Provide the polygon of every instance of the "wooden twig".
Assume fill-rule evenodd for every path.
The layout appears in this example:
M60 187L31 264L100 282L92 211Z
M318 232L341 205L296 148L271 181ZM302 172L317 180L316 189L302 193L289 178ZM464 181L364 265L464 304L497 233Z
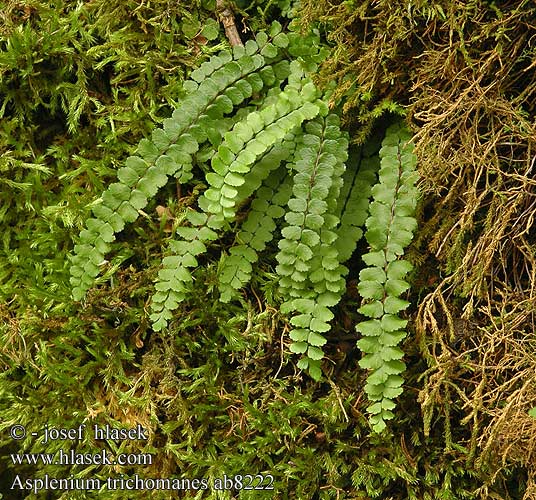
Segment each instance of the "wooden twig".
M216 8L219 15L220 19L223 24L225 31L227 37L231 46L243 46L240 36L236 27L233 13L226 5L224 0L216 0Z

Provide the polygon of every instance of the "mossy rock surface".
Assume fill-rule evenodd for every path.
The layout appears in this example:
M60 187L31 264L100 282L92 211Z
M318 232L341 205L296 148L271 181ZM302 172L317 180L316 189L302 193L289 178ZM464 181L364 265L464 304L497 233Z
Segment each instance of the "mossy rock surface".
M250 300L223 305L210 298L216 270L210 266L195 276L200 291L181 310L181 319L167 335L153 333L146 319L150 293L171 224L182 215L175 200L187 207L198 186L185 193L170 184L158 194L147 217L120 234L117 248L95 290L81 304L71 301L68 256L91 203L107 186L143 137L170 115L181 96L183 80L226 42L222 28L216 30L215 2L59 1L5 2L0 15L0 330L0 492L7 498L182 498L397 499L454 498L522 498L531 480L532 448L522 442L532 428L523 411L536 405L536 394L529 381L533 352L530 342L532 254L532 163L535 147L531 40L534 11L528 2L506 2L504 8L477 1L461 7L457 2L422 3L408 10L408 2L346 2L329 7L321 2L303 2L297 19L326 26L333 53L317 80L321 85L329 71L339 84L333 99L344 96L345 120L356 141L364 139L384 112L407 114L415 127L426 196L421 208L421 228L409 258L418 265L419 287L412 297L410 340L404 345L409 371L398 418L389 436L372 436L366 420L365 375L358 366L353 327L359 320L351 286L336 315L333 335L323 349L333 366L328 382L316 383L302 376L288 357L288 341L280 336L283 324L271 305L278 290L269 266L253 280ZM273 481L274 490L217 491L213 488L178 491L18 491L11 489L16 478L118 478L122 472L126 477L204 479L213 485L216 478L262 474L264 487ZM56 453L61 449L78 453L145 454L152 462L128 467L45 465L13 465L10 453ZM148 441L97 442L90 431L94 425L147 429ZM290 1L238 4L252 18L237 21L257 28L267 21L261 14L290 13ZM77 429L83 422L88 427L83 439L43 442L30 434L46 428ZM15 442L8 431L18 424L25 426L28 437ZM503 406L513 413L501 419ZM500 454L508 460L501 471Z

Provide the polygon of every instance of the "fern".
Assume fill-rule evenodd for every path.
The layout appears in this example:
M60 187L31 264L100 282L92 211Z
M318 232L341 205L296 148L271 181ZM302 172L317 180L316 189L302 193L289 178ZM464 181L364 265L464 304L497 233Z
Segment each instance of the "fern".
M342 190L338 199L337 214L340 219L340 224L337 230L338 237L335 244L341 262L345 262L350 258L363 234L363 227L368 216L369 199L371 195L371 189L376 180L380 162L376 151L368 152L361 146L358 151L350 158L349 167L344 174Z
M229 254L222 257L218 274L219 282L220 300L227 303L236 296L236 292L244 287L251 280L252 266L258 259L258 254L264 250L269 242L273 239L276 226L276 219L282 218L285 213L285 207L290 197L292 188L290 178L284 169L280 169L270 176L256 194L247 217L236 237L237 244L231 247Z
M187 297L193 280L189 269L198 266L197 256L206 252L206 242L217 239L218 235L210 226L210 218L205 214L191 210L187 215L187 219L193 227L177 227L177 234L183 238L179 240L172 240L169 244L170 255L164 257L161 268L158 274L158 279L155 285L156 293L152 296L150 318L153 324L153 330L158 331L162 330L173 316L173 312Z
M325 356L321 347L328 341L323 334L331 329L329 323L334 316L329 307L337 304L345 287L343 275L345 268L340 265L337 252L333 245L338 236L334 230L339 221L335 212L347 155L347 140L338 126L338 116L325 113L305 125L305 133L298 144L292 168L295 172L292 198L288 202L288 211L285 217L287 224L282 231L283 239L279 242L278 265L276 269L280 277L280 290L286 300L281 308L283 312L294 314L290 321L294 327L289 334L293 342L290 347L292 352L304 354L298 365L301 369L307 369L313 378L319 379L321 375L320 360Z
M295 147L294 134L288 133L285 140L281 143L275 145L255 163L244 182L238 189L237 200L244 200L255 194L248 215L236 237L236 243L229 251L230 255L222 256L218 272L220 297L220 301L227 302L236 296L236 292L240 290L250 281L253 265L257 260L259 254L273 238L276 227L276 220L281 218L285 213L285 207L291 195L291 180L284 167L279 168L282 163L288 161L292 157Z
M364 355L358 365L370 371L365 389L372 404L368 409L371 424L376 432L380 432L386 427L385 420L393 419L394 399L402 393L403 378L399 375L405 370L402 351L398 346L406 336L405 329L407 322L397 315L409 306L409 302L399 298L410 286L404 279L412 267L410 263L401 259L405 247L411 242L417 223L413 216L417 198L415 165L417 160L412 151L411 136L404 128L397 124L388 129L380 151L381 165L379 173L379 183L372 188L373 201L369 209L370 215L366 222L366 239L370 246L370 252L362 256L368 267L360 272L358 290L365 302L358 311L371 319L359 323L356 328L364 337L356 343Z
M92 285L117 233L123 230L126 223L134 222L156 192L167 183L168 177L174 175L181 182L187 182L192 176L192 155L199 149L199 145L208 140L214 146L220 144L223 132L221 128L223 116L232 112L235 107L263 88L265 80L274 83L288 77L288 61L275 61L278 54L276 43L283 48L288 44L288 38L280 31L280 27L275 23L272 29L273 44L265 33L259 33L255 42L251 40L243 47L234 47L233 52L225 51L204 63L190 75L192 79L183 85L187 95L181 104L173 113L172 117L164 120L163 129L154 129L151 140L143 139L137 148L136 155L128 158L124 167L118 171L118 182L111 184L101 197L100 203L93 208L94 217L87 220L86 227L80 234L80 242L75 246L71 269L71 282L74 300L81 300Z
M300 126L303 121L314 117L319 111L319 107L311 102L317 99L318 95L313 85L302 78L302 73L298 65L294 65L293 70L289 76L289 83L273 104L261 110L250 113L245 120L237 123L230 132L226 133L211 162L212 172L207 173L206 179L210 186L200 198L198 204L207 216L201 229L189 228L179 228L178 233L187 235L183 243L172 242L170 246L171 255L166 256L167 261L176 265L188 254L184 248L187 241L204 242L201 231L207 231L209 227L218 230L224 228L227 223L235 218L239 192L238 188L245 184L255 162L271 148L281 142L288 133ZM154 296L152 303L152 315L153 327L157 332L167 325L167 320L172 317L172 312L185 297L184 293L193 281L187 268L195 266L194 259L190 259L191 265L181 267L181 274L172 274L165 266L159 273L157 286L163 278L170 289ZM236 279L230 278L232 286L242 285L249 274L235 270L235 276L243 276ZM224 283L230 276L223 274ZM175 249L179 249L181 253L176 253ZM168 277L175 277L170 282Z
M312 119L319 111L319 107L311 102L317 99L317 91L312 83L299 80L290 84L279 94L275 103L259 111L250 113L245 120L237 123L230 132L226 133L223 141L212 160L212 172L207 175L207 181L211 186L205 193L200 202L202 208L215 215L215 220L222 224L227 219L234 219L237 200L238 188L246 182L246 177L259 157L263 155L274 145L282 141L284 137L304 121Z
M321 54L311 41L296 34L285 35L276 22L268 33L258 33L256 39L215 56L191 73L191 79L184 84L184 97L170 118L147 139L141 140L134 155L117 172L117 182L111 184L92 207L93 216L88 219L71 258L72 298L80 301L94 284L117 233L133 222L172 175L182 184L191 182L196 171L203 171L206 187L170 238L155 282L155 290L150 303L150 318L154 332L164 330L194 290L194 276L198 268L211 260L220 238L233 231L235 240L227 251L221 251L217 272L217 287L220 302L233 301L249 283L260 258L276 235L281 234L275 258L282 312L289 316L291 351L302 356L297 365L318 381L322 375L322 360L336 306L346 289L347 263L362 236L364 222L371 251L363 257L368 267L360 273L359 291L365 300L359 311L370 318L356 327L365 336L357 343L364 354L360 367L372 370L365 388L373 404L369 409L374 430L381 430L392 416L393 400L402 390L403 353L397 346L405 336L406 322L396 315L409 305L399 297L408 287L404 279L412 266L400 259L416 225L412 217L416 194L409 134L399 127L389 128L380 151L381 168L374 139L362 147L348 160L348 137L309 76ZM379 183L372 188L379 168Z

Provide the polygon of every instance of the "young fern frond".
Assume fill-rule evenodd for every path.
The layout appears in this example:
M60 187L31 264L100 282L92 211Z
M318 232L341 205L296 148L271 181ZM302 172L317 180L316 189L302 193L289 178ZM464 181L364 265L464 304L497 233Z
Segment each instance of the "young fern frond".
M400 298L401 294L408 290L409 284L403 279L412 268L410 263L401 259L405 248L411 241L417 225L414 215L417 198L415 183L418 177L415 171L416 160L411 142L411 134L397 123L388 129L380 151L381 165L379 173L379 183L372 188L373 201L370 206L370 215L366 223L367 231L365 235L371 251L362 257L368 267L360 272L358 290L364 302L358 312L372 319L359 323L356 328L364 337L356 343L364 355L359 364L362 368L370 370L365 389L372 404L368 409L373 430L380 433L386 426L385 420L393 419L394 399L402 393L403 378L399 375L405 370L402 351L398 346L406 336L405 329L407 322L397 315L409 306L409 302Z
M228 255L223 255L218 271L220 298L221 302L228 302L236 296L236 292L244 287L251 279L252 265L257 262L259 253L265 250L267 244L273 239L276 226L276 220L284 216L285 212L285 207L290 197L292 189L291 179L284 167L276 171L264 182L262 187L256 192L256 196L252 202L248 215L236 237L237 244L231 247Z

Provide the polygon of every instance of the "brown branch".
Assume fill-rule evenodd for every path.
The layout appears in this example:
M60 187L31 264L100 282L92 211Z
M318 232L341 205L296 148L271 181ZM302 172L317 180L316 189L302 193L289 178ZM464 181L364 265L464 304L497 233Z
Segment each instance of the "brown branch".
M219 14L220 19L223 24L225 31L227 37L231 46L242 46L243 44L235 24L233 12L225 5L224 0L216 0L216 8Z

